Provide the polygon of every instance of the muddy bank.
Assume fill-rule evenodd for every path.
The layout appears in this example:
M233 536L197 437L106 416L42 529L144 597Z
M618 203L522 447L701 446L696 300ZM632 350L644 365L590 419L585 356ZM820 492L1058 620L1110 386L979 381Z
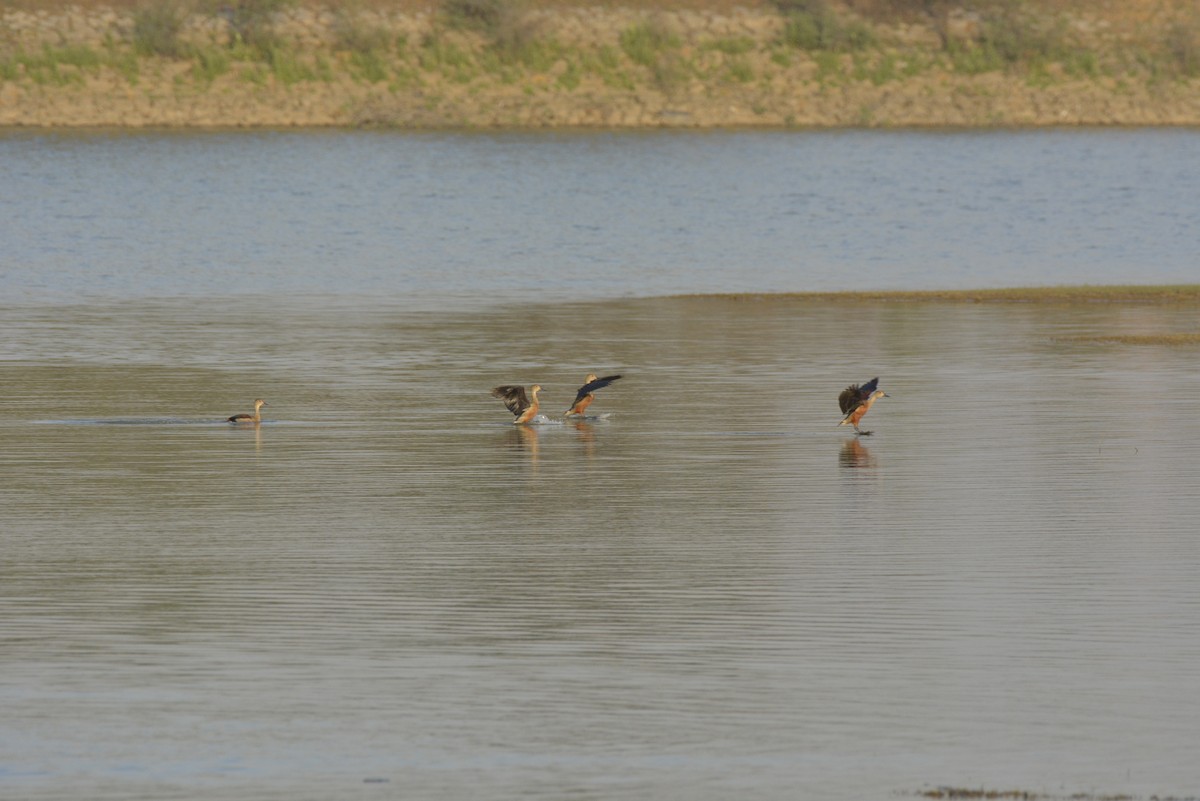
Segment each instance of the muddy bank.
M262 39L255 41L226 14L184 14L166 45L147 38L157 31L133 9L68 7L60 10L0 12L0 126L245 127L391 126L409 128L727 127L1151 125L1200 125L1200 77L1124 59L1136 44L1105 21L1077 15L1057 23L1079 50L1051 53L1031 64L964 62L961 54L984 54L978 19L962 13L937 27L931 21L853 22L869 33L869 44L856 48L806 49L789 40L788 21L774 8L734 8L721 11L551 7L525 11L497 30L451 24L439 11L381 8L352 12L294 6L274 14ZM947 29L961 42L953 54L944 48Z

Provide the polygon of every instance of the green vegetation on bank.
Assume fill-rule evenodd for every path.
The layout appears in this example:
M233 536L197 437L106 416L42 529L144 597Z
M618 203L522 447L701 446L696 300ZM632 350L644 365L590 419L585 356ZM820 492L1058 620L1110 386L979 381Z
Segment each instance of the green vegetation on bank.
M431 27L413 40L373 24L348 5L327 7L334 17L332 40L320 46L298 44L280 32L279 22L297 0L243 0L229 5L213 0L146 0L132 12L132 23L123 37L110 37L100 46L44 46L30 52L0 41L0 80L50 85L78 84L108 68L135 85L144 71L183 66L176 80L203 86L227 74L256 84L271 80L283 85L333 80L339 73L359 82L397 90L439 80L467 86L481 79L520 87L526 91L574 91L589 80L619 91L647 85L667 92L698 82L708 86L766 84L779 72L802 67L817 85L883 84L927 73L970 76L996 72L1019 76L1036 86L1067 79L1105 79L1113 83L1200 79L1200 10L1177 14L1164 24L1132 32L1116 42L1032 0L878 0L857 11L828 0L774 0L778 32L764 38L739 35L688 42L661 14L649 13L620 32L615 45L566 43L543 24L544 18L519 0L442 0Z

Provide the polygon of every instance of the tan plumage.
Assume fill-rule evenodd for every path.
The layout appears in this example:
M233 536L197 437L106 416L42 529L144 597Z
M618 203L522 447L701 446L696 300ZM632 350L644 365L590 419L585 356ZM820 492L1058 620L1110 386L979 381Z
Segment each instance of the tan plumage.
M491 390L491 395L504 401L506 407L515 415L514 424L526 424L537 415L539 407L537 396L542 387L538 384L532 384L528 396L522 386L510 385L504 385L496 387Z
M607 386L621 378L621 375L615 375L599 378L594 374L588 374L585 379L585 383L578 391L572 406L563 414L566 416L583 415L594 400L594 392Z
M876 389L880 378L876 377L862 385L850 385L840 393L838 398L839 406L844 415L838 425L853 425L857 433L868 436L871 432L861 430L858 424L869 410L876 400L882 397L889 397L884 391Z
M256 399L254 402L254 414L240 413L227 418L227 422L234 423L257 423L261 422L260 407L269 405L264 399Z

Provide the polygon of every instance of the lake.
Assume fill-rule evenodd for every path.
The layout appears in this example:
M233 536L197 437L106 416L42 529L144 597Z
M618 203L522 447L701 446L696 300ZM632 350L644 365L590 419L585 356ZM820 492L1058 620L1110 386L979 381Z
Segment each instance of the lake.
M0 290L7 302L310 293L414 298L423 306L486 301L573 300L702 292L944 288L1093 283L1176 283L1197 281L1195 190L1200 180L1200 131L1064 131L994 133L394 134L385 133L7 134L0 136L0 226L6 252Z
M786 298L687 297L679 293L1195 281L1197 131L1051 131L1034 133L398 134L6 134L0 137L0 378L0 797L18 799L640 798L888 800L941 786L1194 799L1200 787L1200 638L1197 347L1114 342L1113 335L1195 332L1196 309L1182 306L810 302ZM839 390L878 375L887 393L864 420L865 438L837 426ZM544 423L516 428L491 386L542 383ZM580 422L560 419L587 372L622 374ZM235 427L221 421L266 397L263 425Z

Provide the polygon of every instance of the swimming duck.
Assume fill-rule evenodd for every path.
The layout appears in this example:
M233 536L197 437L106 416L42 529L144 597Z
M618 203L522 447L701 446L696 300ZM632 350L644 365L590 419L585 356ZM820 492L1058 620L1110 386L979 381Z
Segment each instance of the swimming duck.
M253 414L240 413L227 418L227 422L232 423L252 423L257 424L261 422L260 409L263 406L269 405L264 399L256 399L254 402L254 410Z

